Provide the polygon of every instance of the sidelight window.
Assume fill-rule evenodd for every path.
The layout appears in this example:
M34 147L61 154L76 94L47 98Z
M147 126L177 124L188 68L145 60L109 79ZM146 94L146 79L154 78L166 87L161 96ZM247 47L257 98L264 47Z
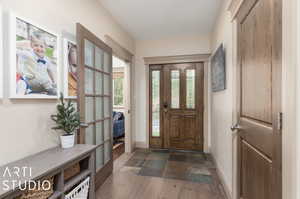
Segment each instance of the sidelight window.
M160 135L160 71L152 71L152 83L151 81L152 87L152 136L155 137L159 137Z

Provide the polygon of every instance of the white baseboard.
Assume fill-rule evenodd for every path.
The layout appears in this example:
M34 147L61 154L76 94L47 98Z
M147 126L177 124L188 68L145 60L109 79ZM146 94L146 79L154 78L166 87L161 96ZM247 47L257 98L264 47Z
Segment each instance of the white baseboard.
M149 148L146 142L142 142L136 141L135 144L135 148Z
M218 176L220 180L222 185L223 185L224 189L227 199L233 199L232 194L228 186L225 181L225 178L223 173L220 169L220 168L213 155L211 154L213 161L216 167L217 173Z

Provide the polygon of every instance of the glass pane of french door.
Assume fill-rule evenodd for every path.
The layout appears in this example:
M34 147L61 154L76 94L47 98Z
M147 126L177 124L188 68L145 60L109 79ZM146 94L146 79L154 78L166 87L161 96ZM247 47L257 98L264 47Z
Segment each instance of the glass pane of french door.
M81 36L88 35L77 42L83 45L80 49L83 49L78 56L81 68L79 78L84 84L83 86L79 86L79 108L82 122L89 126L80 128L80 141L81 143L97 145L96 154L96 168L97 174L101 174L102 170L109 162L112 171L112 84L112 53L110 48L104 44L101 40L94 37L88 37L92 34L82 27L81 28ZM103 169L106 173L108 169Z

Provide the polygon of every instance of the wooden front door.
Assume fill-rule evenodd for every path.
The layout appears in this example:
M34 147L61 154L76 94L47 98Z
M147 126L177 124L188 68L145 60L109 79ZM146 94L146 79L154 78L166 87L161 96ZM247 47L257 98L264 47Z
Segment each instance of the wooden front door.
M82 123L79 135L79 143L97 145L96 154L96 163L95 161L96 169L96 188L99 187L112 172L113 167L112 150L112 69L112 49L81 25L77 23L77 35L78 55L79 75L78 98L78 106Z
M238 56L239 60L238 69L238 118L238 124L233 126L233 130L238 130L238 182L239 198L248 199L282 199L281 192L282 188L281 179L281 111L281 66L281 5L280 0L246 0L242 5L237 17L238 23Z
M187 150L203 150L203 94L204 96L203 85L204 72L203 63L188 63L184 64L179 64L157 65L150 67L150 119L151 123L150 128L150 146L153 148L180 149Z

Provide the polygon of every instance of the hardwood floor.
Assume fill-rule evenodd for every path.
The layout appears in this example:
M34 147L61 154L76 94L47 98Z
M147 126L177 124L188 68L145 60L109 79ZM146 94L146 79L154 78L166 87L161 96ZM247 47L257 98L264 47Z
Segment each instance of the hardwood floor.
M137 151L133 154L124 154L114 162L114 172L96 192L97 199L182 199L226 199L223 189L216 174L214 166L211 160L206 158L206 155L189 153L173 152L168 153L164 152L141 151ZM194 159L198 157L200 159ZM157 172L161 170L163 172Z
M125 153L125 143L123 142L124 143L119 143L114 145L113 148L113 159L114 161L118 158L124 153Z

